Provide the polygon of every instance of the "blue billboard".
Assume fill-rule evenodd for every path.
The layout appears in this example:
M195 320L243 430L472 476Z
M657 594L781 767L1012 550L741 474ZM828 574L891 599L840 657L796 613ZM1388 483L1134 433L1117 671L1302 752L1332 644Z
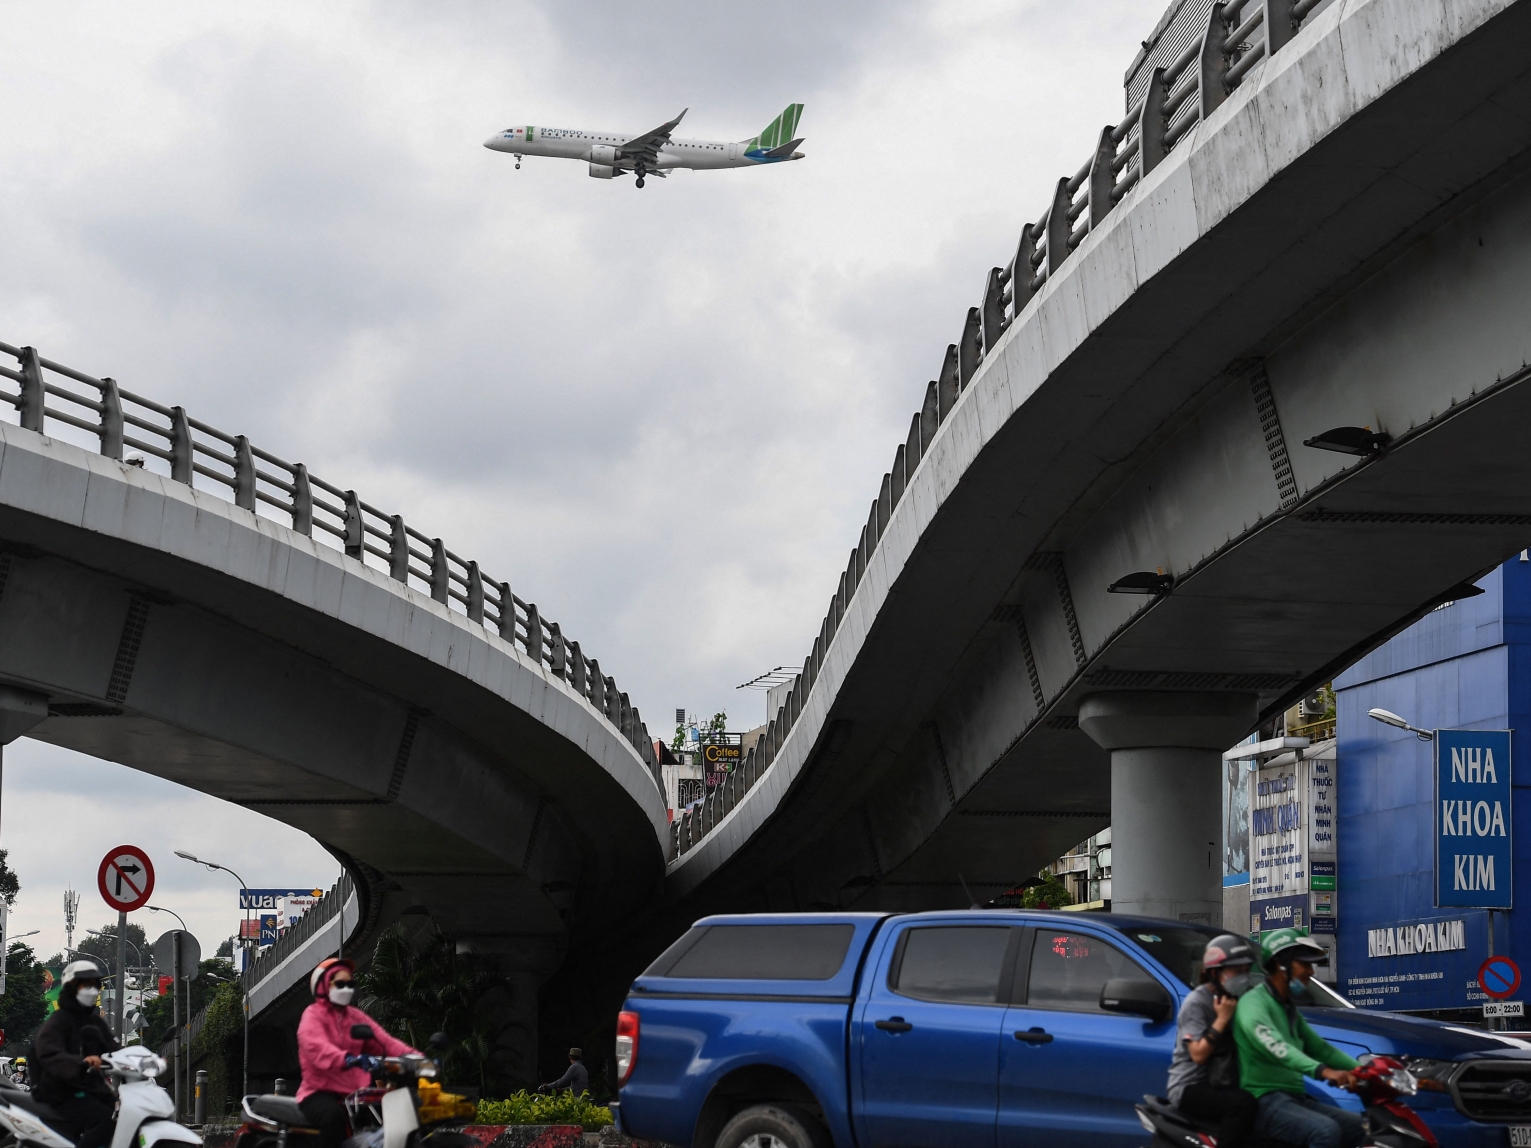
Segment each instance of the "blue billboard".
M1510 759L1511 731L1442 730L1435 732L1435 903L1437 907L1507 909L1513 906L1511 764Z

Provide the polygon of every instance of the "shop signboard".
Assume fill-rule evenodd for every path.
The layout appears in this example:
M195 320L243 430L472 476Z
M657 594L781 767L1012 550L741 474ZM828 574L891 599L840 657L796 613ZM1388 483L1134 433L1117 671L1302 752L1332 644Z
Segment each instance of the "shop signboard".
M1435 905L1445 908L1509 909L1513 906L1510 731L1438 730L1435 736Z
M1337 919L1337 878L1335 761L1330 758L1309 758L1286 754L1249 774L1250 933L1253 938L1280 928L1296 928L1312 936L1334 954ZM1327 980L1335 976L1333 961L1320 975Z

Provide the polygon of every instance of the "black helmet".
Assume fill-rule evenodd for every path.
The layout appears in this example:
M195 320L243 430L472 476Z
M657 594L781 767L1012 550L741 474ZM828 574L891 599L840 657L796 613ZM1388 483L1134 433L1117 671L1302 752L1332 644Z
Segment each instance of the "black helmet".
M1249 967L1255 964L1255 950L1248 940L1232 934L1222 934L1210 941L1205 950L1202 963L1204 977L1208 977L1221 967Z

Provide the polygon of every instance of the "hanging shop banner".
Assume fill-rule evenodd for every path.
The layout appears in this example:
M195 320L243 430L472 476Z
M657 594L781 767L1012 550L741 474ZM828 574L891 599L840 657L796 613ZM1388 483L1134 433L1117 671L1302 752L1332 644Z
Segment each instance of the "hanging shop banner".
M1288 753L1249 773L1249 793L1250 935L1255 937L1282 928L1297 928L1314 937L1334 958L1338 919L1335 761L1329 756L1301 757ZM1319 973L1326 982L1336 974L1333 961Z
M1509 909L1513 906L1510 731L1439 730L1435 736L1435 786L1436 808L1435 843L1435 903L1439 907Z

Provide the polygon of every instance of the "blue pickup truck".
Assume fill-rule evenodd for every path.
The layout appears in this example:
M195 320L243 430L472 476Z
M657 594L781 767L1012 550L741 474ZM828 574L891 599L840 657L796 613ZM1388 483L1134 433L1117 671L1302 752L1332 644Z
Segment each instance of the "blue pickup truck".
M1200 957L1214 930L1185 923L1108 914L976 910L899 915L843 913L718 916L701 919L633 983L618 1022L619 1128L634 1137L694 1148L1036 1148L1063 1143L1139 1148L1147 1139L1132 1108L1145 1094L1163 1095L1178 1006L1199 978ZM1368 1051L1411 1056L1415 1072L1439 1087L1410 1100L1445 1148L1531 1143L1531 1092L1531 1041L1391 1013L1363 1011L1320 987L1321 1004L1303 1011L1325 1039L1355 1055ZM1357 1109L1351 1095L1311 1082L1314 1096Z

